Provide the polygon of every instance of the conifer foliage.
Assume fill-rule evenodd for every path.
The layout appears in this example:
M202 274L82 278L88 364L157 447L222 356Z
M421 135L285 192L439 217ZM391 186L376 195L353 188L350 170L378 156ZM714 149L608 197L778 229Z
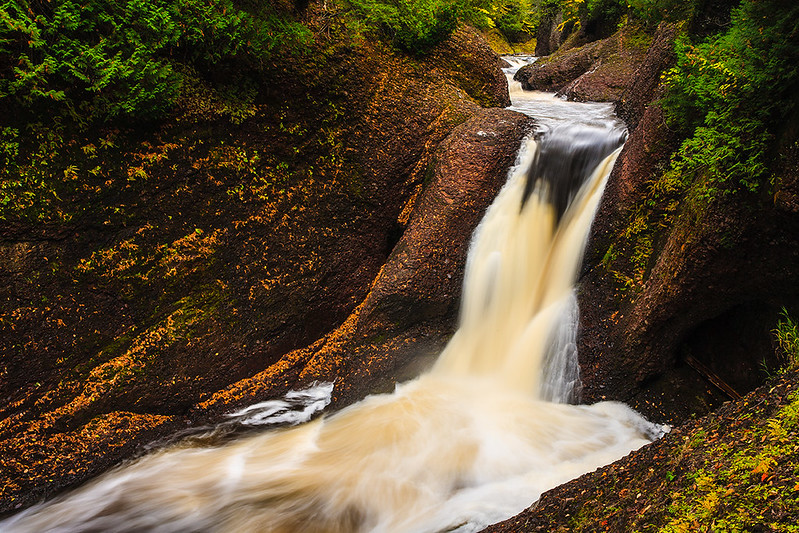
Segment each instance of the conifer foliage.
M687 36L677 43L677 65L666 74L665 79L669 90L664 103L671 125L688 132L688 137L674 159L673 169L692 178L706 177L706 196L711 197L741 189L760 190L766 179L775 140L782 134L778 125L799 110L799 67L795 61L799 56L799 6L791 0L745 0L733 11L731 24L726 31L694 44Z
M0 0L0 96L7 109L19 108L48 113L65 114L86 123L118 117L150 118L160 116L174 104L183 83L182 66L207 73L223 62L257 63L266 59L282 46L295 46L307 37L307 30L286 15L266 5L227 0L22 0Z

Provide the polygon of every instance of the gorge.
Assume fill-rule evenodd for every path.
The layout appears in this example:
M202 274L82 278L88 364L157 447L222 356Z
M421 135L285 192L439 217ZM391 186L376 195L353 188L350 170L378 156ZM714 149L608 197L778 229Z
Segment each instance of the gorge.
M499 393L522 415L508 424L527 432L536 416L512 397L510 382L551 402L581 400L626 421L636 417L604 401L624 401L653 421L675 425L673 432L624 459L545 494L535 509L496 527L496 531L627 530L709 527L786 529L795 516L795 382L790 355L797 291L795 72L784 64L795 56L794 6L771 0L764 5L753 2L699 2L662 14L642 13L636 0L610 24L584 14L570 35L564 23L541 20L554 54L520 70L530 88L539 83L571 100L606 100L612 104L583 104L577 118L593 123L592 110L614 108L630 129L588 234L585 261L540 268L578 281L576 293L539 293L530 279L500 285L495 273L506 266L505 253L486 249L486 264L465 259L470 237L487 209L514 187L504 184L521 142L537 128L556 134L570 130L548 123L540 106L533 119L517 112L528 104L510 100L500 61L475 30L464 26L417 51L407 35L377 30L364 40L337 4L282 2L268 9L310 30L312 53L252 59L245 50L215 64L186 52L204 43L158 41L159 61L175 61L183 83L170 112L144 121L85 117L87 128L69 122L83 109L106 110L120 84L94 92L101 105L57 107L80 97L66 88L66 100L4 97L1 243L0 378L0 511L6 519L129 461L191 435L179 454L246 449L259 419L309 416L329 401L328 414L300 430L278 430L287 440L350 421L362 397L398 390L399 397L425 387L403 382L485 372L502 374ZM496 426L505 418L486 412L478 388L453 386L462 407L429 419L448 437L473 416ZM454 475L475 453L469 445L460 456L446 456L446 446L429 447L446 473L428 477L449 495L469 490L480 474ZM344 498L332 522L347 530L391 516ZM564 477L526 490L527 501L484 519L443 520L473 530L522 509ZM496 367L480 358L486 344L518 356L520 346L538 346L532 367L519 358ZM511 319L491 319L481 312L503 298L526 295ZM721 64L728 68L724 97L693 83ZM27 22L6 31L18 52L38 39ZM519 472L532 460L513 445L499 471ZM515 199L519 216L534 207L539 190L532 184ZM583 388L574 389L575 359L554 364L554 352L574 357L576 345ZM527 330L530 308L560 300ZM461 279L482 278L489 288L461 292ZM557 384L533 385L541 365ZM534 94L537 104L560 106L562 99ZM30 118L54 105L52 124ZM552 219L569 225L573 215L560 207ZM458 321L484 333L467 341ZM762 91L764 105L753 107L752 88ZM513 323L524 340L498 330ZM222 512L228 526L247 515ZM391 396L370 396L366 404L376 407ZM587 130L618 131L599 120ZM247 472L232 458L224 472ZM3 81L20 75L4 62ZM356 483L348 470L328 475ZM326 490L308 480L299 483L313 492ZM9 21L27 16L8 7ZM634 440L657 434L634 429ZM384 523L412 518L402 511ZM139 465L166 465L144 457ZM573 329L579 302L581 328ZM414 500L433 507L434 497Z

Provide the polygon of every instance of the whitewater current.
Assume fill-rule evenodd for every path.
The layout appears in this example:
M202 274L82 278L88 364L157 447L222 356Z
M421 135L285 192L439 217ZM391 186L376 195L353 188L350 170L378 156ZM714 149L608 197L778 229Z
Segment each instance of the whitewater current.
M388 394L372 396L335 414L286 429L268 430L216 448L187 443L164 449L108 473L64 497L39 505L0 523L0 532L86 532L90 531L217 532L471 532L520 512L538 499L542 492L619 458L660 436L665 429L650 423L621 402L574 405L579 396L579 370L575 345L578 317L574 286L592 219L626 133L608 104L573 104L546 94L524 93L510 77L528 58L508 58L512 65L507 70L514 109L534 116L539 124L538 137L525 139L506 183L476 229L467 259L459 328L430 371ZM333 384L319 384L307 390L232 413L230 419L249 425L305 421L328 403Z

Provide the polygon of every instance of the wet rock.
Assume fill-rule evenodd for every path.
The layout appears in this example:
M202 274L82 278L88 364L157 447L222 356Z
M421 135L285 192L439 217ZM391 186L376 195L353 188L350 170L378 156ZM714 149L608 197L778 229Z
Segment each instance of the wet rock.
M408 227L380 273L366 301L363 319L376 313L390 321L398 331L420 321L431 319L453 320L459 308L459 298L467 250L472 232L505 181L508 169L516 156L522 137L532 130L532 119L515 112L497 109L484 111L455 129L439 148L430 169L432 181L415 208Z
M414 209L408 227L376 279L367 297L341 327L313 345L289 354L273 368L235 384L197 407L204 412L226 410L239 403L242 397L250 399L264 394L276 371L287 368L296 373L301 383L338 377L334 397L334 406L341 407L359 399L369 392L392 390L396 382L413 377L428 365L454 331L466 256L471 235L486 209L502 185L522 139L532 128L532 121L526 116L506 110L486 110L457 128L441 145L429 170L431 183L424 191Z
M767 376L761 372L763 364L775 366L770 330L776 325L780 305L796 301L798 294L788 281L799 273L799 263L792 234L797 230L797 220L768 210L752 211L751 207L724 202L722 206L708 209L692 225L683 220L666 231L641 288L620 302L604 266L595 265L585 277L580 296L581 308L586 310L580 341L581 357L584 367L586 401L607 398L621 399L659 420L680 421L694 412L705 413L725 397L690 361L696 359L740 393L744 393ZM734 328L735 345L725 343ZM749 222L743 226L738 222L745 217Z
M646 37L640 43L641 35L634 39L630 29L624 28L609 38L592 42L576 48L562 49L551 56L520 69L513 78L521 83L524 90L537 90L551 92L557 92L571 100L582 101L618 101L636 78L636 71L643 62L646 50Z
M592 65L600 59L604 46L604 42L598 41L576 49L568 50L554 56L551 56L520 68L514 76L514 80L520 82L524 90L534 90L552 92L557 92L591 69Z
M656 177L656 171L667 165L672 151L678 147L680 139L676 132L667 127L661 106L652 103L645 110L639 126L632 130L615 165L607 185L590 234L590 245L586 252L585 264L592 265L601 261L603 256L625 224L625 217L637 204L646 193L647 183Z

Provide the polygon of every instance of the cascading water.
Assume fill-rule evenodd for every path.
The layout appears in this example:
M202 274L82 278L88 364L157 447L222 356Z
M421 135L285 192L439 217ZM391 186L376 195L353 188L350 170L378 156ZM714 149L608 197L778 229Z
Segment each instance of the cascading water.
M619 458L657 437L663 431L620 403L605 402L589 406L568 405L579 382L574 344L577 318L573 286L590 225L623 136L605 106L588 105L580 111L549 96L531 95L522 102L514 90L514 108L545 107L533 113L539 120L554 107L565 106L583 125L558 126L563 119L542 121L545 132L540 144L527 139L507 182L476 231L467 263L459 329L430 372L397 388L393 394L373 396L334 415L292 428L267 432L216 448L181 446L161 451L106 475L61 499L35 507L0 524L0 530L9 532L146 531L171 532L404 532L473 531L522 511L548 489ZM260 421L284 413L293 403L270 402L234 415ZM565 147L574 146L563 135L593 148L582 150L581 164L560 165ZM316 408L324 405L330 386L321 386L306 395ZM561 167L582 174L566 176L572 184L563 188Z

